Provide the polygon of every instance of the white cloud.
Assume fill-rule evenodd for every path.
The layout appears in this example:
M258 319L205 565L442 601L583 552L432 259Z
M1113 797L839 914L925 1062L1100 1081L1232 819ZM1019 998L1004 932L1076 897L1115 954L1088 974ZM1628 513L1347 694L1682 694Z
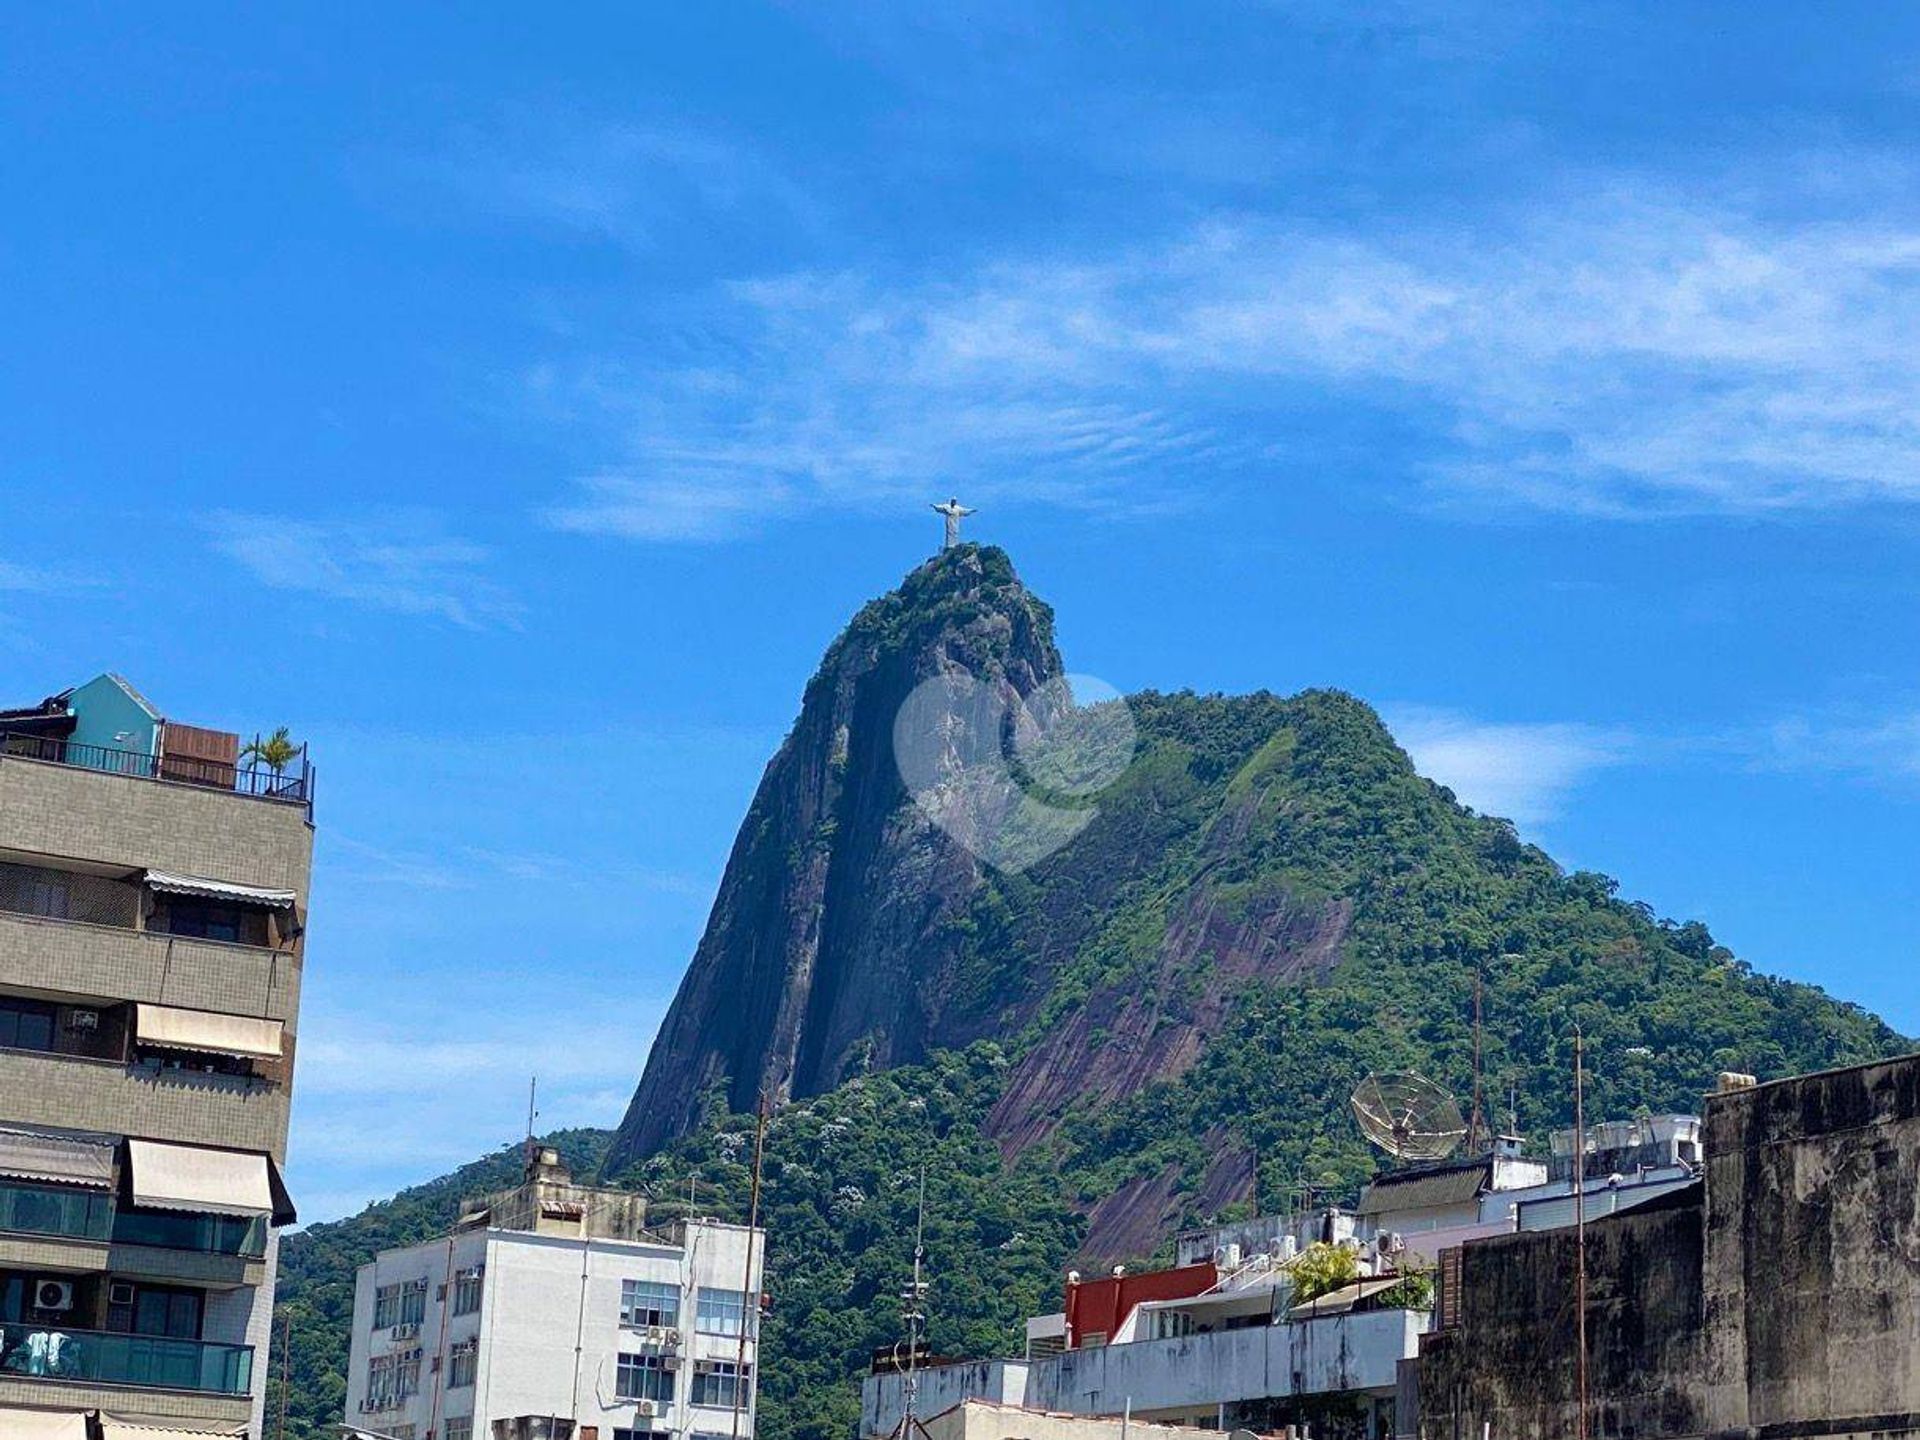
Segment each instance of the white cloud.
M101 583L96 579L66 569L38 567L0 560L0 592L42 594L63 594L97 587Z
M859 275L799 274L727 286L692 337L676 329L671 363L608 357L542 367L535 389L570 417L600 412L620 457L550 511L552 524L646 540L724 538L769 510L889 503L933 489L1116 508L1230 469L1250 474L1303 394L1399 409L1428 429L1434 455L1418 478L1444 495L1619 517L1687 512L1765 514L1861 502L1920 502L1920 360L1909 340L1920 324L1920 229L1866 221L1786 221L1752 206L1620 182L1469 225L1337 228L1249 216L1209 223L1174 239L1098 254L982 264L960 275L885 283Z
M444 534L435 518L415 511L356 521L323 522L222 510L205 518L216 549L244 566L260 582L272 588L309 593L405 614L437 617L466 628L516 623L520 612L514 599L484 572L491 553L478 543Z
M1465 803L1484 814L1506 817L1523 826L1539 826L1561 815L1569 798L1594 772L1627 760L1634 741L1622 731L1575 723L1503 723L1479 721L1454 712L1418 707L1402 707L1388 711L1388 724L1420 773L1448 787Z
M617 1123L645 1059L646 1040L658 1016L619 1024L557 1003L535 1018L466 1009L455 1027L440 1030L439 1012L423 1009L419 1026L315 1013L304 1016L299 1058L300 1080L289 1151L290 1177L304 1222L332 1219L466 1163L519 1136L524 1127L530 1076L539 1076L539 1130Z
M1796 714L1720 737L1713 748L1732 753L1750 767L1758 770L1825 773L1907 781L1920 780L1920 711L1874 715L1827 712Z

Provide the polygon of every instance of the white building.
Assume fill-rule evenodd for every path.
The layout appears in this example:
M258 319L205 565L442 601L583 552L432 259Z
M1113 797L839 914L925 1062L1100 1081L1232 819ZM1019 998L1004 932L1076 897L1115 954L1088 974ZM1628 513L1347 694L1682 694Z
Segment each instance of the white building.
M763 1232L710 1220L676 1221L655 1231L646 1227L644 1200L634 1194L575 1186L552 1150L539 1153L522 1187L471 1203L457 1228L441 1239L382 1253L358 1272L345 1419L349 1428L401 1440L729 1440L753 1435Z

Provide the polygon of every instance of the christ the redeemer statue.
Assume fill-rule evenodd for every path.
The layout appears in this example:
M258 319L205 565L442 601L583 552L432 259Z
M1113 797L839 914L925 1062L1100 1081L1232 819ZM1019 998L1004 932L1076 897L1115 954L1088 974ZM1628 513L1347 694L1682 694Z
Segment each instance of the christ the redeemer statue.
M960 523L963 518L975 513L974 509L960 505L957 498L951 498L943 504L934 504L930 507L944 517L945 523L944 539L942 549L950 549L960 544Z

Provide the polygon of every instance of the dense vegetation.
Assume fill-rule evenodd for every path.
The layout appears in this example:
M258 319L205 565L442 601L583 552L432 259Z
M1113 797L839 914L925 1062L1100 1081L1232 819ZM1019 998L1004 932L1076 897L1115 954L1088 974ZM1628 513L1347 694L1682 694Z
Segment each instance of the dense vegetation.
M969 917L955 1000L998 1018L973 1045L866 1077L778 1114L769 1131L765 1214L774 1305L764 1360L763 1440L845 1440L858 1409L853 1379L872 1348L895 1338L898 1290L908 1271L920 1167L925 1165L935 1352L968 1355L1015 1348L1023 1315L1056 1307L1060 1273L1088 1240L1088 1212L1122 1187L1154 1211L1149 1250L1177 1223L1247 1210L1246 1186L1208 1188L1222 1154L1245 1154L1269 1209L1303 1189L1349 1194L1374 1166L1344 1107L1348 1090L1370 1069L1417 1068L1463 1093L1470 1082L1470 1001L1476 971L1484 976L1487 1089L1504 1124L1510 1096L1518 1127L1537 1138L1569 1118L1570 1035L1578 1024L1591 1053L1590 1114L1691 1110L1722 1068L1782 1075L1904 1050L1906 1042L1873 1017L1814 989L1754 975L1697 923L1673 924L1619 898L1606 876L1564 872L1500 820L1474 815L1415 773L1368 707L1342 694L1315 691L1296 697L1137 696L1142 752L1084 836L1040 867L984 885ZM295 1325L294 1436L319 1437L339 1416L352 1267L380 1247L430 1234L450 1220L458 1194L504 1181L516 1160L508 1151L344 1221L288 1241L281 1294ZM1069 1102L1011 1163L988 1135L987 1118L1018 1065L1095 1004L1115 998L1113 1014L1151 1000L1151 1026L1092 1040L1139 1047L1212 1003L1225 1007L1195 1060L1176 1076L1106 1100ZM1283 981L1267 974L1223 989L1206 948L1169 965L1170 939L1201 892L1216 914L1326 913L1340 917L1338 954ZM663 1215L686 1209L744 1216L752 1119L727 1113L717 1099L699 1130L613 1178L649 1189ZM562 1138L575 1164L590 1164L605 1137L584 1131Z

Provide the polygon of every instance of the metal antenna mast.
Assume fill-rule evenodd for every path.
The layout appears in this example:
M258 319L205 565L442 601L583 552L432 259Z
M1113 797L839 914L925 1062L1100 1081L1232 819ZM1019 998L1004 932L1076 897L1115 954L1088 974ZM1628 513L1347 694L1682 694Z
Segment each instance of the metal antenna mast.
M1585 1189L1584 1078L1584 1039L1577 1023L1574 1030L1574 1205L1576 1237L1576 1294L1575 1298L1577 1413L1576 1440L1588 1440L1587 1310L1587 1267L1584 1193Z
M765 1136L767 1127L769 1102L767 1093L763 1090L758 1104L750 1194L746 1261L742 1287L742 1310L733 1389L732 1440L739 1440L742 1403L746 1389L746 1348L749 1326L756 1324L759 1307L753 1284L755 1254L759 1215Z
M912 1440L915 1431L926 1432L917 1417L918 1381L917 1373L921 1331L925 1318L925 1298L928 1286L923 1277L924 1263L924 1230L926 1183L926 1164L923 1158L919 1178L912 1279L908 1287L902 1291L902 1317L908 1329L907 1351L903 1389L904 1406L902 1419L896 1434L900 1440Z
M1467 1148L1470 1154L1477 1154L1481 1144L1484 1130L1483 1111L1482 1026L1482 998L1483 968L1477 965L1474 980L1473 1007L1473 1085L1470 1118L1468 1124Z

